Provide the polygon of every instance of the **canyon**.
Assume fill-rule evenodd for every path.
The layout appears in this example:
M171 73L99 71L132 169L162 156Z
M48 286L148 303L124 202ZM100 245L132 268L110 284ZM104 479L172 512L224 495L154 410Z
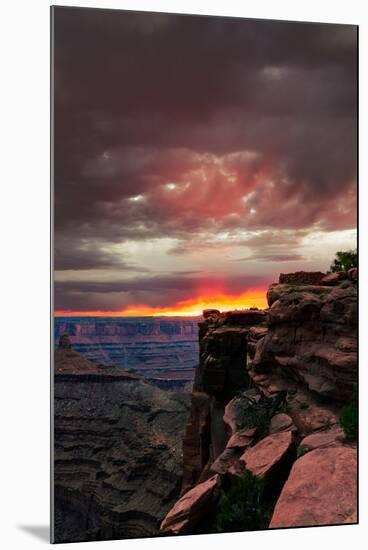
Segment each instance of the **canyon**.
M100 368L73 349L68 337L63 335L55 352L54 365L54 423L53 427L54 455L53 466L54 542L66 542L144 537L157 535L160 522L179 494L182 474L182 448L181 441L189 407L188 394L165 391L149 383L137 374L119 369Z
M301 272L280 275L280 280L269 287L267 294L268 308L229 311L205 310L201 318L189 320L196 335L198 351L191 392L173 391L169 384L164 390L151 380L151 368L141 362L128 370L109 363L110 359L93 362L78 350L81 344L91 345L90 337L99 341L127 338L118 331L132 330L137 343L146 338L145 330L157 330L156 339L161 335L161 321L149 319L140 326L127 319L92 321L58 319L54 367L54 462L55 540L59 542L254 530L317 525L357 523L357 486L356 395L358 379L357 344L357 269L331 274ZM175 329L170 318L165 326L183 340L188 337L183 329L187 320L175 320ZM167 374L175 372L175 366L163 367Z
M194 371L198 363L198 325L199 317L122 317L118 318L110 317L56 317L54 321L54 340L56 346L61 335L66 332L69 336L74 350L101 367L110 367L128 370L132 369L148 381L163 389L190 392L194 375Z

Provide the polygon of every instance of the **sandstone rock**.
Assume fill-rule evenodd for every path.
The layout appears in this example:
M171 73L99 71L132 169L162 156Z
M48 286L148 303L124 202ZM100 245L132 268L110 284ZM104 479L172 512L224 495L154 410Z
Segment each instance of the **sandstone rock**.
M210 430L211 452L211 459L214 460L220 455L225 448L228 438L227 427L223 420L224 412L224 404L220 401L218 401L212 397L210 405Z
M348 277L350 281L356 282L358 277L358 270L356 267L348 270Z
M215 500L215 490L220 484L220 478L217 474L209 479L197 485L178 500L174 506L169 512L161 524L160 528L161 532L168 533L176 535L190 533L204 516L208 513L208 509Z
M330 286L334 286L338 284L343 280L347 279L348 277L348 273L344 271L341 271L337 272L329 273L322 278L321 283L323 285Z
M298 393L288 405L288 413L293 420L293 422L297 428L300 435L305 436L317 431L329 429L337 424L338 409L342 407L333 403L322 404L317 402L314 396L305 391L302 393Z
M351 328L355 329L357 322L357 289L353 284L346 288L336 287L329 293L321 310L321 318L322 322L330 324L338 328L339 332L347 332Z
M212 473L216 473L221 475L230 474L241 475L244 470L244 463L239 460L239 454L235 448L226 448L222 453L215 461L212 465L210 469Z
M257 430L254 428L249 428L237 431L230 437L227 443L226 448L244 448L250 446L252 443Z
M269 527L274 528L327 525L357 522L357 461L356 450L348 447L336 447L318 448L299 458L294 464L276 505Z
M272 470L282 462L287 460L288 456L293 444L292 433L289 431L270 435L258 442L255 446L248 449L239 459L244 462L245 468L251 472L254 475L262 477L269 475Z
M234 398L226 405L223 419L226 425L227 424L231 430L231 434L235 432L236 432L237 426L237 410L236 410L238 398Z
M300 442L299 447L304 450L312 450L318 448L325 447L333 445L341 445L341 442L345 440L345 435L341 427L336 425L331 428L327 430L310 434L306 437Z
M272 418L270 424L270 434L286 431L295 431L296 429L290 416L284 413L279 413Z
M216 309L204 309L202 315L204 319L206 319L212 316L218 316L220 315L220 311Z
M236 390L246 386L249 382L249 377L246 368L247 346L247 341L246 339L247 331L244 327L221 326L219 327L215 326L211 330L207 330L200 339L200 364L197 370L194 388L195 391L203 391L211 395L224 397L233 395Z
M254 374L268 375L270 383L265 382L262 386L267 392L271 382L280 388L284 381L288 386L292 380L297 383L302 382L309 389L323 396L340 400L349 400L357 380L357 355L356 350L357 332L356 328L357 318L357 296L356 287L350 284L346 287L336 286L326 286L294 287L283 284L271 286L272 304L267 314L269 328L265 336L258 341L253 358L248 364L248 372L254 381ZM277 294L275 301L273 294Z
M189 419L187 423L183 440L183 478L181 494L182 494L191 488L199 478L203 469L207 463L210 457L209 443L210 435L210 420L209 416L211 399L209 395L203 392L193 392L191 400L191 410Z
M296 290L283 296L273 304L268 312L268 325L271 326L275 324L286 323L291 323L302 322L306 320L311 321L319 319L319 313L323 304L319 297L311 293Z
M265 321L265 317L266 313L262 310L254 309L248 309L246 310L238 310L226 312L224 315L225 324L229 325L233 325L241 327L244 326L253 327Z
M304 284L302 285L311 284L319 284L325 275L324 273L320 272L309 272L302 271L298 272L285 274L280 274L279 279L279 284L290 284L288 285L297 284Z
M290 294L293 292L299 292L313 294L317 296L321 295L325 296L332 291L332 288L320 284L316 285L306 285L300 284L296 285L282 284L274 283L269 286L267 293L267 298L269 307L271 307L273 303L283 296Z

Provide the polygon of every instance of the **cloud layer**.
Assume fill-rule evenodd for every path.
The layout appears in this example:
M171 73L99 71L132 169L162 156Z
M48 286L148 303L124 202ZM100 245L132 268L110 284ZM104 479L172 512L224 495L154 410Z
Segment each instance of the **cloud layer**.
M252 277L258 274L259 280L265 279L265 262L299 262L305 257L298 247L305 236L314 231L331 232L350 230L356 226L356 81L357 31L353 26L274 22L240 19L55 8L55 266L58 271L108 270L121 273L121 283L136 272L138 282L163 275L171 293L169 280L179 256L187 257L187 270L198 270L192 259L193 252L234 251L230 260L252 260ZM173 265L163 274L153 260L146 261L126 247L126 243L142 243L172 239L166 255ZM58 309L73 308L73 297L83 294L86 310L101 302L102 292L79 288L73 295L73 276L67 291L56 293ZM163 299L164 293L152 287L151 300ZM108 302L120 301L112 287ZM296 235L290 251L290 234Z

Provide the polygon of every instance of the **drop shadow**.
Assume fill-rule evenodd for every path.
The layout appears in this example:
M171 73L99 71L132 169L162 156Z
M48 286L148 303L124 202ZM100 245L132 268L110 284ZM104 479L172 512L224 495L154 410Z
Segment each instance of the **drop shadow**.
M31 535L45 543L50 543L50 527L47 525L18 525L17 528Z

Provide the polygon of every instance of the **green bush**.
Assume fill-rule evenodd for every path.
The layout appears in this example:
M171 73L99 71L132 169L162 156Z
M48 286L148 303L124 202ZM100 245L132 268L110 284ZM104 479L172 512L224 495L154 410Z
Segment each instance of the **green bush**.
M330 267L331 272L348 271L350 268L357 267L357 249L353 250L345 251L340 251L336 253L336 257Z
M252 530L262 529L267 528L269 517L265 512L263 504L264 484L264 480L253 475L247 471L244 476L234 481L227 493L223 493L219 501L213 527L213 532L228 532Z
M346 406L341 409L339 416L339 422L344 431L345 435L348 440L357 440L358 424L358 407L357 392L355 391L351 400Z
M310 450L306 447L300 446L302 447L298 447L297 452L297 458L299 458L301 457L309 451Z

